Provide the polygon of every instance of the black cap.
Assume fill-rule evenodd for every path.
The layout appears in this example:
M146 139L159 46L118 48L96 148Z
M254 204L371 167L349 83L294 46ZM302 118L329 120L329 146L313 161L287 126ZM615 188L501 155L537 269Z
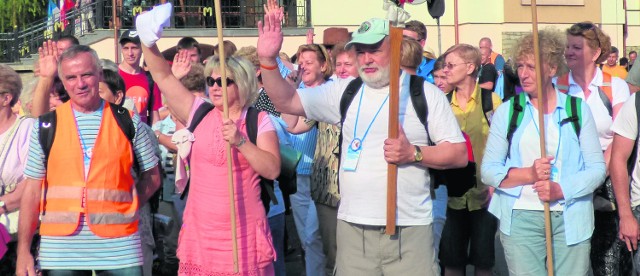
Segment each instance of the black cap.
M129 42L132 42L136 44L141 44L140 38L139 38L136 30L135 29L132 29L125 31L122 35L119 41L120 44L122 45Z

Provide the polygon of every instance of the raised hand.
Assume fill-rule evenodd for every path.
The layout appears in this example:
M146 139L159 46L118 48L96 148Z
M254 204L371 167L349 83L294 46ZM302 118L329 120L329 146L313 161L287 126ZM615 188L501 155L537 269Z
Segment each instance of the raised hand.
M186 50L181 50L174 56L173 63L171 69L171 70L173 74L177 79L181 79L188 74L191 69L191 62L189 58L188 53Z
M266 65L275 65L275 60L279 53L282 46L283 39L283 35L281 27L284 15L282 7L278 7L276 0L268 0L266 5L264 6L265 12L264 21L258 21L258 32L257 55L261 62Z
M308 29L306 36L306 43L309 44L314 44L314 35L315 37L314 30L312 29Z
M39 47L38 51L39 55L38 68L39 66L39 75L42 77L54 78L57 74L57 68L58 56L57 43L50 40L44 41L42 47Z

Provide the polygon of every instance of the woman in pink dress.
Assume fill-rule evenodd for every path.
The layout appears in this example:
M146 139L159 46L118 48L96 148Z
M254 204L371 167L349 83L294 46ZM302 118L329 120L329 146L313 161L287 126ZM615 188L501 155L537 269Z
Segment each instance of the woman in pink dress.
M220 70L220 61L217 56L208 59L205 71L207 78L209 97L215 108L206 115L195 130L190 159L191 169L190 188L178 245L177 255L180 260L179 275L274 275L272 264L275 256L267 218L260 197L259 176L274 180L280 172L279 146L276 133L266 113L259 113L256 144L251 143L246 131L246 112L257 96L257 82L253 65L242 58L230 57L226 59L229 119L223 119L223 105ZM142 46L147 64L171 111L180 122L188 126L199 106L205 104L204 100L193 95L173 76L170 68L155 45L149 48ZM227 160L225 146L227 142L231 143L236 216L239 274L235 274L233 264L230 201L228 187ZM188 67L187 55L181 51L173 61Z

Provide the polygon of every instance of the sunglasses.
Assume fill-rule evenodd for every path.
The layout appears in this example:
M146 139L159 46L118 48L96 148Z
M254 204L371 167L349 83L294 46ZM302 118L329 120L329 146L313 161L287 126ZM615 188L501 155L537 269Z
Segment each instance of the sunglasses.
M451 70L456 66L458 65L469 64L469 62L463 62L461 63L446 63L444 66L446 69Z
M577 23L576 26L583 32L588 31L590 30L594 32L594 36L599 48L602 46L598 37L598 34L596 30L598 27L591 23Z
M206 83L209 87L213 87L215 83L216 84L220 87L222 87L222 79L223 78L219 77L215 79L209 76L207 77L206 78ZM226 79L227 87L230 85L235 83L233 80L227 77Z

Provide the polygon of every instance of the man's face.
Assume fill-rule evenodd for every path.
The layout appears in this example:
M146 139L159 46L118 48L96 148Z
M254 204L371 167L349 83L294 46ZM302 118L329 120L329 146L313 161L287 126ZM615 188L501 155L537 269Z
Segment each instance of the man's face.
M631 53L629 56L629 63L632 64L633 64L637 57L637 53Z
M101 72L98 70L98 66L93 59L91 54L87 53L80 53L73 58L62 60L60 69L59 76L73 104L81 108L89 108L94 106L96 101L100 101L99 90L99 83L102 78Z
M194 48L184 49L182 50L185 51L186 51L188 55L189 59L191 63L200 63L200 55L197 48L193 47Z
M610 53L607 59L607 65L611 66L615 66L617 63L618 57L618 53Z
M61 40L57 42L58 57L73 45L71 41L67 40Z
M485 48L490 50L488 51L491 52L492 46L490 42L486 40L481 40L479 43L479 48L481 49Z
M123 45L122 46L122 50L123 62L134 68L136 68L140 66L140 61L142 53L142 51L139 45L135 43L131 42L127 42Z
M389 83L390 45L389 38L385 37L381 43L371 45L361 44L356 44L355 49L357 58L356 58L358 69L358 74L366 84L374 88L381 88L387 86Z
M420 40L418 33L410 30L404 29L403 31L403 35L404 37L408 37L413 39L419 42L421 46L425 47L424 46L426 41L424 40Z

